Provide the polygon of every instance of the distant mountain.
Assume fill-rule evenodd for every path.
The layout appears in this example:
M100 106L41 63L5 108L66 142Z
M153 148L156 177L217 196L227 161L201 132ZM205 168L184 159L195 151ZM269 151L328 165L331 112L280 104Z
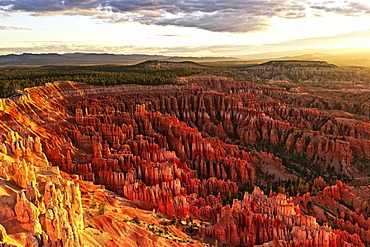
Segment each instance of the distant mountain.
M362 67L339 67L333 64L331 64L325 61L314 61L292 60L275 60L256 65L252 65L239 69L253 76L265 80L285 80L295 82L317 82L326 83L330 81L359 81L370 82L370 69Z
M370 67L370 51L364 50L366 51L348 52L342 52L337 54L329 53L310 53L299 55L281 55L281 53L277 54L272 53L270 54L250 55L239 58L245 61L250 61L254 63L261 63L266 62L272 60L289 60L312 61L325 61L329 63L334 64L338 66L353 66ZM289 52L286 53L289 54Z
M357 53L335 54L337 55L331 54L315 53L311 54L307 54L298 56L286 57L279 58L279 60L299 60L322 61L326 61L329 63L335 64L339 66L355 66L370 67L370 52L355 52Z
M236 58L218 57L174 57L158 55L144 55L134 54L130 55L120 54L96 53L72 53L60 54L54 53L40 54L24 53L19 55L13 54L0 56L0 66L30 66L53 65L96 65L109 64L130 65L140 63L149 60L163 60L179 62L180 61L207 62L223 60L223 61L234 60Z

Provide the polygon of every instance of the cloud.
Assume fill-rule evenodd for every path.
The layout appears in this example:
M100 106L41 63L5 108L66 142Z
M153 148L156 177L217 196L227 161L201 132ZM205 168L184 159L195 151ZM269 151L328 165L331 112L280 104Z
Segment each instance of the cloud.
M150 25L161 25L165 26L170 25L188 27L194 27L211 31L224 32L245 32L263 29L267 26L270 18L276 15L288 18L299 18L306 15L301 11L305 9L300 5L298 0L283 0L279 1L263 0L231 0L227 1L221 0L159 0L155 1L149 0L42 0L2 0L0 3L0 9L7 12L16 11L30 12L36 15L67 14L73 14L92 15L96 18L103 19L108 19L112 22L123 22L132 21Z
M257 16L248 16L238 15L230 11L227 12L221 13L214 12L214 13L191 14L187 16L183 16L169 19L161 19L154 22L154 24L164 26L171 25L187 27L195 27L206 30L218 32L242 32L257 31L265 28L269 24L265 18Z
M101 1L95 0L83 0L79 1L75 0L2 0L0 3L0 10L11 11L20 11L40 13L45 12L55 12L67 10L80 9L80 10L87 9L97 8Z
M333 44L347 44L356 40L370 39L370 29L365 31L357 31L339 34L338 35L326 36L315 37L309 38L297 39L276 43L264 44L264 47L288 48L293 50L296 49L301 49L304 47L326 46L327 47L333 46Z
M279 1L263 0L232 0L226 1L222 0L200 0L178 1L165 0L153 1L133 1L123 0L119 1L106 1L100 6L104 9L108 9L114 13L131 13L115 21L125 21L134 20L146 24L152 24L165 26L170 25L188 27L194 27L211 31L222 32L245 32L261 30L266 28L269 24L270 18L274 16L280 16L284 18L300 18L305 16L304 12L305 8L296 0L283 0Z
M314 11L318 17L323 12L334 12L338 14L351 15L365 13L370 13L370 7L363 3L347 1L342 1L339 5L337 1L281 0L207 0L114 0L0 0L0 9L6 12L17 11L31 12L36 15L51 15L55 14L72 15L89 15L99 19L106 19L111 22L117 23L122 22L137 22L150 25L161 25L165 26L170 25L188 27L194 27L211 31L222 32L247 32L261 30L267 28L272 17L276 16L287 19L302 18Z
M308 38L304 39L299 39L277 43L257 45L242 45L238 46L232 45L197 46L196 43L192 46L137 46L133 45L129 46L110 46L88 45L82 44L77 41L72 41L67 44L60 41L34 41L32 40L24 41L24 45L9 47L0 47L0 54L21 53L72 53L77 52L100 53L131 54L159 54L169 56L222 56L243 57L253 59L271 57L289 56L306 54L315 52L328 53L332 50L335 50L337 54L341 50L331 48L334 41L343 41L345 42L354 38L370 38L370 30L366 31L360 31L325 37ZM324 45L324 48L317 48L316 44ZM342 48L343 52L349 52L343 46Z
M9 30L26 30L28 31L32 29L22 27L6 26L0 25L0 31Z
M370 12L370 7L368 4L357 2L353 2L345 1L341 4L336 3L338 2L331 1L327 1L323 3L317 3L313 4L310 6L312 9L321 11L334 13L349 16L355 16L365 14L369 14Z

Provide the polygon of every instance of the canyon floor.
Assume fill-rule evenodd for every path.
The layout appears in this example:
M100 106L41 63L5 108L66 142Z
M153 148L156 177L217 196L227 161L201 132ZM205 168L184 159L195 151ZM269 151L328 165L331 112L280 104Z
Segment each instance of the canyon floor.
M338 71L336 67L320 64L320 70L306 69L306 74L315 74L300 84L281 74L282 67L268 68L268 63L260 67L238 71L252 77L259 73L258 83L226 77L233 70L226 70L218 75L203 73L179 78L179 85L144 86L140 85L95 86L69 81L61 81L26 89L22 94L0 100L0 246L370 246L370 89L367 81L346 83L335 78L364 78L363 70ZM322 71L332 71L324 76L331 78L329 84L318 84L324 77ZM290 70L290 75L302 77L300 69ZM262 71L270 71L267 77L263 80Z

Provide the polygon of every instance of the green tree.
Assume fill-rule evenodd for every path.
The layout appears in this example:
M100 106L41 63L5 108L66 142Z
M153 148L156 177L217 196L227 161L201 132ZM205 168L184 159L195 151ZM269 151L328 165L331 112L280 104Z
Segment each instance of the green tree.
M99 212L98 210L99 214L104 214L105 212L106 203L105 202L101 202L100 204L99 202Z

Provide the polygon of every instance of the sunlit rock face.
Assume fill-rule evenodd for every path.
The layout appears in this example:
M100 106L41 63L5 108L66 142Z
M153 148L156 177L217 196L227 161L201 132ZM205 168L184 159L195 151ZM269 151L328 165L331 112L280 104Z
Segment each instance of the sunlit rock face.
M358 160L368 162L370 158L370 126L357 115L347 118L319 107L310 107L300 99L302 91L287 90L281 87L240 82L226 78L203 75L187 78L182 86L143 86L129 85L103 88L70 82L49 84L42 88L28 89L25 97L17 101L5 99L0 102L0 171L1 185L6 192L0 203L0 242L7 242L18 231L25 233L19 239L20 246L81 246L88 240L98 245L104 242L85 228L84 221L88 221L120 247L122 243L118 236L125 236L132 245L154 246L158 245L169 246L177 244L170 239L150 234L149 227L137 226L138 235L127 235L132 226L126 222L119 222L120 212L136 215L138 208L161 214L170 219L174 216L184 220L190 218L203 224L191 230L193 245L204 243L238 246L364 246L370 245L369 201L370 188L363 186L354 188L339 181L330 186L322 179L332 176L367 179L358 169ZM99 217L91 216L91 198L97 201L106 202L109 213ZM275 192L272 185L298 180L302 176L307 182L300 182L294 190ZM179 229L171 226L166 231L181 234L189 233L189 228L180 224ZM117 198L126 198L128 210L116 202ZM151 224L161 224L149 216L142 219ZM291 191L306 192L297 195ZM59 169L72 175L64 175ZM115 225L114 230L106 225ZM97 190L99 196L92 197Z
M2 172L1 177L1 187L3 192L1 196L0 212L0 219L4 228L2 241L6 243L6 236L14 238L20 246L82 246L81 238L81 234L84 228L83 215L80 192L78 183L66 180L61 177L58 166L51 166L42 150L39 136L34 139L31 137L23 138L16 132L9 131L2 136L2 140L3 148L0 154L1 159L0 162Z

